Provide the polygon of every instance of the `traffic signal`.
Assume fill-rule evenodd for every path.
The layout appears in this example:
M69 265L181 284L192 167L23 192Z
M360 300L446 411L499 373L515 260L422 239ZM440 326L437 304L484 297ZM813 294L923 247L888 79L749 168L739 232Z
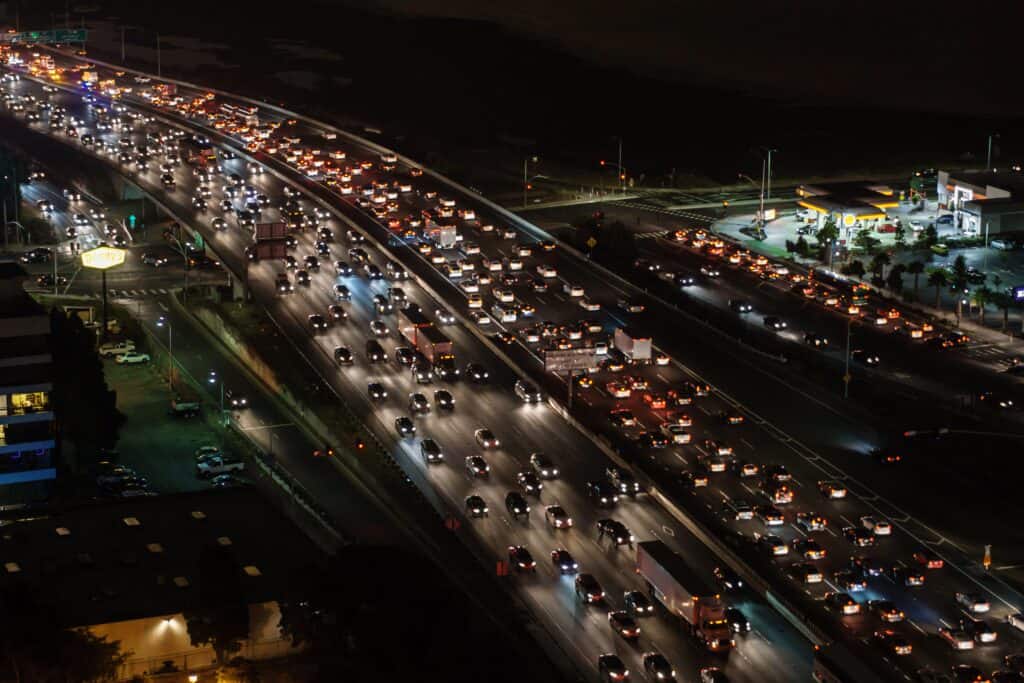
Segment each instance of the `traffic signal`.
M136 218L135 214L130 214L128 217L129 223L129 227L130 229L134 229L136 225L137 218Z

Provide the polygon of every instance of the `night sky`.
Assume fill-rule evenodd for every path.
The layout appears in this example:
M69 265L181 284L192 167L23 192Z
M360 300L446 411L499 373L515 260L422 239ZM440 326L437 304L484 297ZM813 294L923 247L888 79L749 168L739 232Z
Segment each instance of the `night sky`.
M484 0L363 0L369 6L407 14L487 20L553 43L589 60L630 67L649 74L811 103L823 98L874 106L976 114L1024 114L1024 91L1019 87L1022 4L1014 1L970 3L934 2L890 3L849 0L789 0L771 3L730 0L691 2L676 0L522 0L499 2Z

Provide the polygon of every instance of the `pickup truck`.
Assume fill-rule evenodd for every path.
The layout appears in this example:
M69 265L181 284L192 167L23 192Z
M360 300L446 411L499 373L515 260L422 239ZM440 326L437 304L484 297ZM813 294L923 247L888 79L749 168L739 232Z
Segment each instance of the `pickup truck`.
M135 351L136 347L135 342L131 340L125 340L118 342L113 342L102 344L98 349L98 353L100 357L115 357L130 352Z
M201 461L196 464L196 472L198 477L205 478L210 478L216 475L233 472L239 472L244 470L245 466L243 461L226 456L212 457Z

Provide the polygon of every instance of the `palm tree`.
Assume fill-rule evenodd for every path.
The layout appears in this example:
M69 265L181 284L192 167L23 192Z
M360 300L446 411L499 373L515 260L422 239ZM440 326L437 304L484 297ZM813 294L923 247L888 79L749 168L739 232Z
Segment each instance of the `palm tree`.
M915 260L908 264L907 267L906 272L914 276L914 281L913 290L915 301L918 297L919 277L924 271L925 264L923 262Z
M1009 308L1013 305L1014 301L1010 295L1003 291L995 291L992 295L992 301L1003 313L1002 331L1006 332L1008 328L1008 316Z
M928 286L934 286L936 295L935 302L935 308L941 308L941 289L948 285L948 278L945 272L941 270L934 270L929 275L927 282Z
M845 267L846 274L862 279L866 271L863 262L860 260L853 260Z
M887 253L881 252L874 256L870 265L870 270L877 278L881 279L884 274L885 267L891 263L891 260Z
M979 320L982 325L984 325L985 317L985 310L986 304L992 301L992 296L993 292L988 287L983 286L975 290L972 296L972 303L979 308Z

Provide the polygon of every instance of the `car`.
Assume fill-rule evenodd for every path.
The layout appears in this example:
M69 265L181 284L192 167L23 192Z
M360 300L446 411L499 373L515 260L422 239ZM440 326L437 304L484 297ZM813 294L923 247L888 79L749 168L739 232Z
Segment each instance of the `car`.
M887 536L892 534L892 525L886 520L869 515L860 517L860 521L863 527L878 536Z
M651 680L661 683L675 683L676 679L675 677L676 673L671 664L665 656L657 652L647 652L642 655L642 661L644 669Z
M386 390L382 384L378 382L370 382L368 385L368 394L371 400L378 401L386 399L388 394Z
M543 453L537 452L531 454L529 461L531 466L538 477L549 480L557 478L559 474L559 470L550 458Z
M161 267L168 264L168 258L152 253L146 252L142 254L140 259L143 264L151 266L155 268Z
M627 545L631 547L635 540L635 538L626 526L622 522L611 519L600 519L597 523L600 538L608 537L613 541L616 546Z
M973 637L977 643L991 643L997 640L998 634L990 624L978 618L970 616L966 616L960 620L960 627L966 632Z
M518 545L508 547L508 555L510 564L519 572L531 572L536 570L536 563L530 553L525 546Z
M488 477L490 469L489 465L483 457L478 455L474 455L472 456L468 456L465 460L465 466L468 474L472 477Z
M624 593L624 605L627 612L634 617L644 617L654 615L654 606L650 598L643 591L628 591Z
M770 480L775 482L782 483L787 482L792 480L792 476L784 465L779 464L775 464L764 467L764 473L765 477Z
M123 365L136 365L149 363L151 359L150 354L132 351L116 356L115 359L115 363Z
M741 478L750 478L759 476L762 471L761 466L757 463L745 460L735 460L731 463L730 468L735 474Z
M415 435L416 431L416 427L410 418L406 416L401 416L395 419L395 429L399 436L403 438Z
M313 333L317 333L325 331L329 328L326 319L321 314L310 314L308 317L308 322Z
M559 548L551 552L551 558L553 564L560 574L575 574L578 569L578 564L569 552L569 551L563 548Z
M603 601L605 596L604 592L600 584L593 575L585 573L577 574L574 584L574 588L577 596L586 604L595 604Z
M505 502L506 508L513 518L517 519L521 516L529 518L530 507L523 495L515 491L511 491L506 494Z
M754 507L748 502L741 499L730 498L723 501L722 506L722 510L725 516L733 520L744 520L742 521L752 520L754 516Z
M978 614L986 612L991 608L991 603L983 596L979 593L964 592L958 591L952 595L957 603L971 612Z
M375 319L370 322L369 328L372 334L379 337L384 337L389 334L389 330L385 322L379 319Z
M335 284L332 290L336 301L351 301L351 293L349 288L343 284Z
M743 314L753 312L753 305L744 300L735 300L731 299L729 302L729 307L734 311Z
M421 441L420 447L421 455L428 464L435 464L443 462L444 456L439 444L434 440L430 438L426 438Z
M833 574L833 583L838 587L847 592L857 592L865 590L867 586L866 581L860 573L850 569L837 570Z
M524 470L517 473L516 479L518 484L526 495L534 495L539 497L543 488L543 483L532 470Z
M539 389L534 384L519 379L515 382L514 389L515 394L524 402L529 403L537 403L543 401L543 396Z
M771 556L780 556L789 554L789 547L783 539L773 534L759 534L755 533L758 545Z
M794 552L809 560L816 560L823 559L826 555L827 551L813 539L809 538L798 538L793 541L792 545Z
M822 495L830 499L844 499L847 495L847 488L835 481L829 480L823 480L818 482L817 481L817 486Z
M764 525L768 527L779 526L785 524L785 516L778 508L770 504L764 504L755 507L754 511L756 519Z
M692 489L707 487L709 483L709 478L707 474L703 472L684 471L679 474L678 483L685 488Z
M634 640L640 637L640 628L634 618L625 611L619 610L608 613L608 622L612 629L621 637L628 640Z
M619 493L633 497L642 492L642 488L630 472L618 467L611 466L606 469L606 477L609 483L619 491Z
M571 517L560 505L550 505L545 508L545 519L551 528L560 529L566 529L573 527L573 521Z
M850 352L851 359L857 362L870 367L876 367L880 365L881 361L880 356L874 353L864 349L855 349Z
M474 433L474 437L478 445L482 448L487 449L500 447L500 442L496 436L487 428L478 428Z
M975 646L975 642L972 636L959 628L942 626L938 628L938 636L945 641L955 650L973 650Z
M347 346L337 346L333 352L334 360L340 365L352 365L354 361L353 353Z
M45 247L38 247L27 251L22 254L19 259L23 263L42 263L50 261L52 257L52 250Z
M920 571L905 566L901 564L892 564L885 571L885 575L889 577L894 583L907 587L922 587L925 583L925 575Z
M861 613L861 605L854 600L850 595L844 592L834 591L829 591L824 594L824 600L826 605L835 610L844 616L849 616Z
M364 346L368 361L372 363L383 362L387 360L387 355L383 348L378 341L374 339L369 339Z
M618 491L610 482L604 481L591 481L586 483L586 492L589 498L593 501L600 507L610 508L617 504L619 497Z
M473 518L480 518L488 516L488 508L483 498L476 494L468 496L465 500L466 509L468 515Z
M455 404L454 399L449 391L445 390L436 390L433 395L436 407L440 410L450 411L454 410Z
M800 562L792 565L788 568L789 574L802 583L808 584L821 583L824 579L822 572L811 562Z
M786 322L777 316L767 316L763 318L764 327L777 331L785 330L788 326Z
M805 332L804 339L805 343L817 348L823 348L828 346L829 342L828 338L823 335L813 332Z
M734 607L726 607L725 617L732 631L739 634L748 633L752 631L752 626L742 611Z
M228 388L224 388L224 403L234 409L243 409L248 407L248 397L236 389Z
M873 635L874 639L887 653L897 656L906 656L912 654L912 646L908 640L891 629L886 628L875 631Z
M879 599L875 599L867 601L868 610L876 615L883 621L889 623L902 622L905 618L905 613L897 608L895 604L889 600Z
M1024 683L1024 674L1016 671L1000 670L992 672L991 683Z
M827 529L828 525L828 520L821 515L813 511L803 511L797 513L795 522L797 527L808 533L818 531L823 531Z
M1020 613L1012 613L1007 616L1007 622L1010 626L1019 630L1024 631L1024 614Z
M924 549L915 552L912 557L914 561L926 569L931 570L942 569L944 565L944 560L931 550Z
M465 376L472 381L479 384L483 384L487 382L489 378L489 373L485 367L477 363L469 363L465 368Z
M429 401L425 395L421 393L413 393L409 395L409 411L414 414L425 413L429 413L431 409Z
M846 526L842 528L842 533L845 538L854 545L858 547L869 547L874 546L876 542L876 538L874 534L867 530L862 528Z
M720 587L727 591L733 591L740 590L744 584L741 578L728 568L720 566L716 566L713 570L713 576Z
M598 656L598 670L603 680L607 683L620 683L629 679L630 672L618 655L610 653L605 653Z
M1022 672L1024 672L1024 653L1010 653L1012 654L1005 655L1003 659L1003 664L1006 668Z

